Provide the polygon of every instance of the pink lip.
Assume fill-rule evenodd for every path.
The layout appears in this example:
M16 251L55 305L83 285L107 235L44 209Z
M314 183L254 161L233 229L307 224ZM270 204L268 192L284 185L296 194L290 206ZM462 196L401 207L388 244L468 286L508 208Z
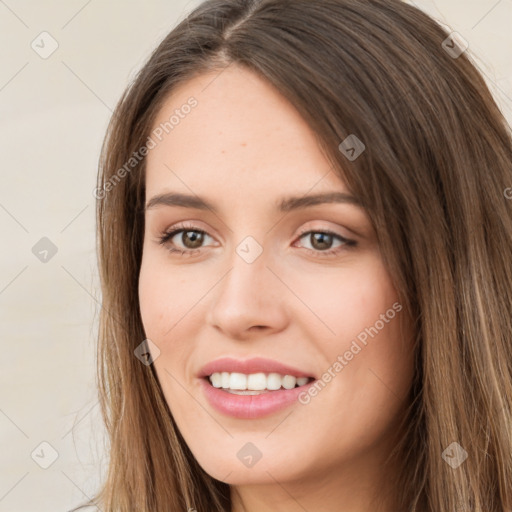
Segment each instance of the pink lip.
M293 367L285 365L273 360L262 358L254 358L246 360L238 360L228 357L224 357L211 362L205 365L198 373L198 377L207 377L216 372L235 372L247 374L256 373L278 373L282 375L289 375L297 377L314 377L310 374Z
M212 386L207 378L200 378L202 389L211 406L219 412L240 419L254 419L269 415L298 401L299 395L304 392L316 381L312 381L304 385L288 390L283 389L274 391L270 391L257 395L237 395Z
M298 396L312 384L314 380L304 385L288 390L283 389L264 392L258 395L237 395L212 386L208 378L212 374L218 372L237 372L246 374L259 373L278 373L282 375L291 375L297 377L312 377L312 375L296 368L266 358L254 358L246 360L238 360L228 357L224 357L211 362L205 365L198 374L200 378L202 389L211 406L219 412L234 417L242 419L254 419L271 414L298 401Z

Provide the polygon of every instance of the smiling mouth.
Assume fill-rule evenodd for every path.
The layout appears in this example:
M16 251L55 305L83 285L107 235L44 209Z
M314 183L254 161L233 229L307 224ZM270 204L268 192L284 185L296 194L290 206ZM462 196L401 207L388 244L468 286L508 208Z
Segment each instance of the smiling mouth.
M316 379L312 377L296 377L292 375L285 375L277 373L265 373L261 372L252 374L246 374L234 372L216 372L203 378L212 386L228 393L239 395L258 395L277 391L288 390L307 385Z

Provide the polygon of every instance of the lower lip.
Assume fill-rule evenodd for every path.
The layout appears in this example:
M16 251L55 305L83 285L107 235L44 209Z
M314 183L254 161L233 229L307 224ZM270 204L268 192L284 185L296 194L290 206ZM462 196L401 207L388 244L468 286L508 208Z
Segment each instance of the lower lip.
M295 402L298 402L298 396L309 388L316 381L314 380L305 385L286 390L279 390L262 393L258 395L240 395L227 392L212 386L207 379L201 378L201 384L207 399L213 408L222 413L236 418L245 419L253 419L266 416L285 408Z

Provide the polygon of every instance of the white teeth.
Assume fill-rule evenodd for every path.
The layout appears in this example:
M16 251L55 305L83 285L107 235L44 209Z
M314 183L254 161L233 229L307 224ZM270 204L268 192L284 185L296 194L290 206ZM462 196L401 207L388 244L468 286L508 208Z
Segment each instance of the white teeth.
M266 375L263 373L257 373L255 374L249 374L247 380L247 389L257 391L266 389L267 381Z
M288 375L286 375L282 380L282 386L286 389L291 389L295 387L296 383L296 377Z
M220 373L215 373L211 375L210 380L213 386L217 388L222 387L222 374Z
M270 373L267 378L267 389L272 390L277 390L281 388L282 382L282 378L280 374L276 373Z
M220 388L240 394L260 394L252 392L278 390L282 388L287 389L292 389L296 386L302 386L308 383L309 378L305 377L297 377L289 375L283 375L276 373L272 373L266 374L262 372L247 375L242 373L232 372L217 372L210 375L209 379L213 387Z
M235 390L246 390L247 388L247 375L240 373L235 373L235 372L230 374L229 384L229 388Z
M233 394L242 395L258 395L263 393L267 393L270 391L266 390L259 391L247 390L236 390L226 389L225 391Z

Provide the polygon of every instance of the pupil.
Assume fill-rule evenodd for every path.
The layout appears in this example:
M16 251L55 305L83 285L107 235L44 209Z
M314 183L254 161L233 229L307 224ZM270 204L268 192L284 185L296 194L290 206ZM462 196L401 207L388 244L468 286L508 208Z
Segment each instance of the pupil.
M318 249L328 249L332 242L332 235L325 233L314 233L310 236L312 236L312 246ZM317 245L318 241L320 244L319 248ZM324 239L327 238L327 241Z
M185 243L183 244L189 248L195 248L200 247L203 240L203 233L199 233L195 231L188 231L183 233L182 239L182 241ZM191 241L191 245L186 242L186 238L183 237L183 236L186 236Z

